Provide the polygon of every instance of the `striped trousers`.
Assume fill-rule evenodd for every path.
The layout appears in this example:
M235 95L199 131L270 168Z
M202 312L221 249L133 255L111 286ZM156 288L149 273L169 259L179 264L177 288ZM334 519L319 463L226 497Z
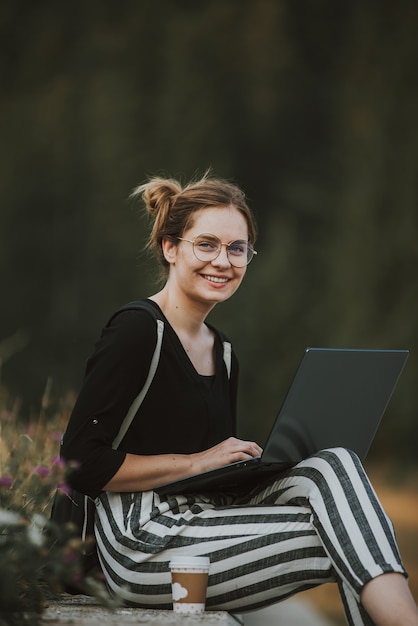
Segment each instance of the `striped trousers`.
M384 512L357 456L345 449L337 448L323 451L307 459L256 489L244 497L227 494L180 496L163 499L153 492L127 493L102 493L96 502L96 537L100 561L109 589L128 604L145 608L171 609L171 584L168 563L175 554L209 556L211 563L207 595L207 609L241 613L270 605L301 591L328 582L336 582L339 587L348 623L355 626L373 624L359 600L363 584L385 572L399 572L406 576L398 551L391 523Z

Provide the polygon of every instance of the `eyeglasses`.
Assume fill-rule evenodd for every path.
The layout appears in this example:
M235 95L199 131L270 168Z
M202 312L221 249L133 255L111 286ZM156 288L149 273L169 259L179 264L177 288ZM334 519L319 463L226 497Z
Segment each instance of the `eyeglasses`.
M253 257L257 253L249 242L245 240L238 240L228 243L222 243L219 238L211 234L200 234L193 240L178 237L179 240L188 242L193 244L193 251L196 258L201 261L210 262L216 259L219 255L223 246L225 246L228 259L231 265L238 268L244 267L249 264Z

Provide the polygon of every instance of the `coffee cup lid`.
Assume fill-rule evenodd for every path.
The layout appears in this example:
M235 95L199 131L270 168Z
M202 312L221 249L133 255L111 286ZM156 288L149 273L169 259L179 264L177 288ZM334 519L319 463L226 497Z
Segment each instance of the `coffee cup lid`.
M207 557L202 557L183 555L173 556L170 562L170 568L177 567L208 568L210 564L210 559Z

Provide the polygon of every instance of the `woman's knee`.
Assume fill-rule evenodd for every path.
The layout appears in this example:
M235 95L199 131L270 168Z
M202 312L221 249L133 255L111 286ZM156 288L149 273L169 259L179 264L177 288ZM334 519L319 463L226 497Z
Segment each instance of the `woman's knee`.
M357 454L349 448L341 447L333 447L324 449L314 454L311 458L318 458L327 464L334 468L335 467L351 466L353 465L357 468L362 467L361 462Z
M335 447L322 450L318 452L299 464L299 467L303 468L305 472L308 471L309 477L316 484L325 482L331 484L336 480L339 482L345 479L349 481L355 478L355 482L359 476L362 482L364 479L365 473L360 460L357 454L349 449L341 447Z

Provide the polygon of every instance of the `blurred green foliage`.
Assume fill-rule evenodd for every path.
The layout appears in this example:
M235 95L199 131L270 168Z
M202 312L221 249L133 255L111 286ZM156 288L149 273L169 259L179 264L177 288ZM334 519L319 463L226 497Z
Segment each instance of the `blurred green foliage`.
M242 290L210 318L232 336L241 361L241 434L263 440L305 346L409 348L412 353L375 444L375 454L398 453L403 459L413 458L417 437L418 257L417 236L418 94L418 4L413 0L297 0L202 0L196 3L185 0L39 0L15 0L0 5L0 132L1 193L0 226L0 351L3 383L30 405L37 405L48 375L53 377L56 393L79 386L85 360L103 323L115 308L126 301L151 294L154 288L154 268L143 252L148 224L127 198L132 188L151 174L166 173L185 180L211 166L215 174L236 180L246 191L259 223L258 256L250 267Z

